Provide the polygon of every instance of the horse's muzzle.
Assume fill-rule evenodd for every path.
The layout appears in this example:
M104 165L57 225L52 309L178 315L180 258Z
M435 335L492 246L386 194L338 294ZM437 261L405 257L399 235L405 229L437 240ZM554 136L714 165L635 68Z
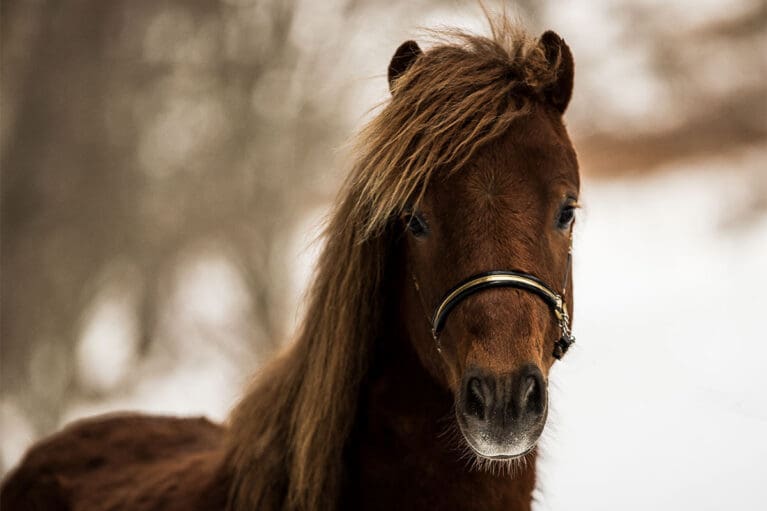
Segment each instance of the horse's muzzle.
M546 383L540 370L535 364L528 364L512 374L496 375L484 370L476 368L469 369L463 377L461 393L456 410L457 418L465 439L474 451L482 457L494 459L509 459L524 455L534 447L543 430L547 414L547 394Z

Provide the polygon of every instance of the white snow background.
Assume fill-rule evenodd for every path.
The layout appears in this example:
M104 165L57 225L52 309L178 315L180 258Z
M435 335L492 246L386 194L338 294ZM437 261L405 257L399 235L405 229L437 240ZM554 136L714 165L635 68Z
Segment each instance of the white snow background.
M583 184L584 211L578 222L575 250L575 348L552 370L550 402L553 410L541 445L539 510L764 510L767 463L767 396L763 393L767 385L767 298L767 213L744 219L742 215L754 186L764 186L767 179L756 154L738 161L721 161L677 170L643 180L621 180Z

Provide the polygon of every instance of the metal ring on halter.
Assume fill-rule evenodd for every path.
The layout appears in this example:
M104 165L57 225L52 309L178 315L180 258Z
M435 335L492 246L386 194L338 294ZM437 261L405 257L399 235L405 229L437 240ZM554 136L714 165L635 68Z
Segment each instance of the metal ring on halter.
M532 275L522 272L510 270L493 270L474 275L461 282L447 292L436 309L431 319L433 337L439 344L438 337L443 328L450 312L461 301L471 295L485 289L500 287L510 287L531 292L542 298L549 306L556 319L561 332L561 337L556 341L553 356L559 360L576 340L570 333L569 320L566 304L561 295L550 289L544 282Z

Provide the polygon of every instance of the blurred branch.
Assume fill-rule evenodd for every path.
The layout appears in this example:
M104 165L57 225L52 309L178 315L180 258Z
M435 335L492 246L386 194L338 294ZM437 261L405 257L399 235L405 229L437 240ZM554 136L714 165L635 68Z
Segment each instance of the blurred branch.
M753 2L752 8L732 19L720 20L716 20L703 26L691 35L700 40L705 40L711 38L718 38L726 40L749 38L759 35L764 35L765 27L767 27L767 2L760 0Z
M682 125L666 131L661 130L640 134L619 134L604 132L595 134L576 141L584 172L596 176L608 176L626 173L649 172L682 161L736 152L749 147L764 143L767 139L767 89L762 88L757 90L745 91L737 96L718 101L702 101L707 107Z

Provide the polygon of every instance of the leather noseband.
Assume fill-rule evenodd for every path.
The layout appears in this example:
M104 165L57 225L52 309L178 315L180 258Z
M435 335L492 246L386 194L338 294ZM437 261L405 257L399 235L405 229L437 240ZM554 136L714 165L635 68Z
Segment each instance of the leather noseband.
M560 329L561 336L555 343L553 355L556 359L561 359L575 340L570 331L570 321L566 304L562 296L556 292L535 276L522 272L510 270L493 270L476 274L460 282L445 294L430 319L432 327L432 335L437 343L437 349L441 352L441 348L438 337L450 313L462 300L482 290L500 287L510 287L530 292L540 297L546 302L555 318Z

